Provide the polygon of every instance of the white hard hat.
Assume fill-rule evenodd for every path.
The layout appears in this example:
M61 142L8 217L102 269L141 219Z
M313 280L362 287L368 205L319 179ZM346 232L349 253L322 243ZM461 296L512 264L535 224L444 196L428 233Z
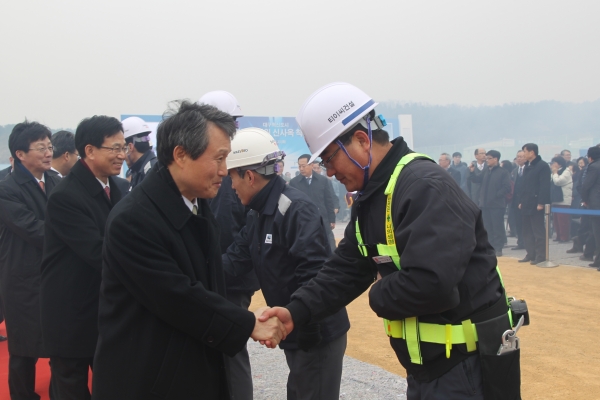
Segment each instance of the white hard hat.
M198 104L206 104L211 105L215 107L221 111L225 112L229 114L233 117L243 117L243 113L235 96L227 91L220 91L212 91L205 94L198 100Z
M309 164L316 160L324 150L328 146L337 138L352 128L372 110L378 105L373 99L361 90L351 84L342 82L335 82L324 86L317 90L305 101L296 118L308 146L312 154Z
M143 133L149 134L152 130L146 122L142 119L138 117L132 116L134 117L129 117L122 121L124 137L126 139L133 136Z
M244 169L251 169L256 170L262 167L271 166L271 168L267 168L263 171L260 170L256 171L268 175L274 173L273 164L277 161L281 160L285 156L284 152L280 150L274 138L266 131L259 128L252 127L239 130L231 142L231 152L227 159L227 165L228 169L248 167Z

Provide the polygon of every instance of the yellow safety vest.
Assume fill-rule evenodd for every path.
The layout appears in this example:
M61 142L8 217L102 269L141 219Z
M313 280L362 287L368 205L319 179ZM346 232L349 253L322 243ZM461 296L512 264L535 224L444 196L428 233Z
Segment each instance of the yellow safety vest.
M418 317L410 317L403 320L391 320L383 319L385 332L389 337L402 339L406 340L408 351L413 364L422 364L420 342L442 344L446 346L446 357L450 359L450 353L453 344L465 344L468 352L476 352L478 338L475 324L469 319L465 320L459 325L426 323L418 322ZM389 256L400 271L400 257L397 250L391 210L392 206L392 197L397 181L404 166L417 158L426 158L432 160L429 156L418 153L409 153L400 159L392 174L384 192L387 197L386 202L385 227L386 244L376 244L378 256ZM368 257L367 247L364 243L360 232L359 223L357 217L355 225L359 251L364 257ZM496 267L502 286L504 286L499 268ZM512 327L512 317L509 310L508 314Z

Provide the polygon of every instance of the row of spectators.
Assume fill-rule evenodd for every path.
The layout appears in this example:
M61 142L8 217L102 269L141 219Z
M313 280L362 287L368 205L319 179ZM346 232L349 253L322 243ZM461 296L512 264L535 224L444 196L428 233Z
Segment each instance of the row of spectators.
M503 217L508 213L509 236L517 236L518 242L514 250L527 248L527 256L521 261L535 263L543 261L545 254L543 215L543 205L552 204L553 209L565 208L578 209L592 207L600 200L594 191L596 186L595 175L584 185L589 165L600 156L600 148L596 146L589 149L586 157L581 157L573 162L571 151L565 150L555 155L548 164L539 156L538 145L528 142L516 155L513 161L505 160L501 161L501 152L494 150L476 149L474 153L475 159L468 165L462 161L462 155L458 151L451 155L442 152L438 163L450 173L468 197L482 209L484 221L489 238L498 256L502 256L502 250L508 240ZM592 234L595 218L576 215L572 219L571 214L554 212L551 220L556 241L563 243L573 239L574 244L568 253L583 252L581 260L595 261L589 266L600 267L600 263L594 259L596 244L596 236Z

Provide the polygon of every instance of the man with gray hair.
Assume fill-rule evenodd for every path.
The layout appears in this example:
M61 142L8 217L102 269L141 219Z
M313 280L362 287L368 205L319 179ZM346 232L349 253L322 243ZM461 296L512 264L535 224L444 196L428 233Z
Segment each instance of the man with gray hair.
M61 178L67 175L79 158L78 152L75 146L75 142L74 133L63 130L53 134L51 138L52 144L54 148L51 170L57 173Z
M447 153L442 153L440 156L438 163L443 169L447 171L458 184L460 187L461 183L461 175L459 171L453 168L451 168L451 162L450 155Z
M195 398L229 400L229 386L223 355L233 356L243 348L249 337L266 342L273 348L286 336L286 330L275 317L260 323L256 315L225 299L225 287L217 226L206 199L215 197L227 172L226 159L231 150L230 142L237 129L232 117L212 106L194 104L184 101L158 126L157 141L159 168L152 168L144 180L112 210L106 225L103 252L102 282L99 305L99 337L94 361L93 399L182 399Z

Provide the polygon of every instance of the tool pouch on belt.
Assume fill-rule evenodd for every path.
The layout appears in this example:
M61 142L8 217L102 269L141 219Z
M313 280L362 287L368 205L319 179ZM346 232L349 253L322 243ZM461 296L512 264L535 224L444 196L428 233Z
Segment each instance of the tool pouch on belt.
M499 348L502 343L502 335L507 330L512 329L507 313L498 317L479 323L475 323L477 329L478 339L478 345L483 378L484 396L484 400L520 400L520 349L513 351L497 355Z

